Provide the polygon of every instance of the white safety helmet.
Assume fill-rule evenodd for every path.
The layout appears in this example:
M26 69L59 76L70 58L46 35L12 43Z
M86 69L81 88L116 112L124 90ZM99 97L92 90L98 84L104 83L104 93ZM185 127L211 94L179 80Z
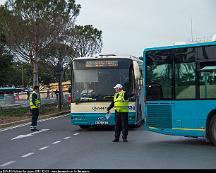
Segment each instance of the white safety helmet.
M124 87L120 84L116 84L116 87L115 85L114 89L119 88L123 89L122 88Z

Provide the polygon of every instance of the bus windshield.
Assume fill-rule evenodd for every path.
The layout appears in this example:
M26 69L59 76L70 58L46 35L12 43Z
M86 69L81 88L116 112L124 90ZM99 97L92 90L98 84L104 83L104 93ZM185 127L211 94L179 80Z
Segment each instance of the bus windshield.
M131 77L130 77L132 73L131 72L130 73L131 69L129 65L127 68L123 67L123 68L118 67L94 68L82 68L74 69L73 78L73 95L76 100L77 97L81 101L108 101L113 100L113 96L115 92L114 88L113 88L117 83L121 83L126 91L130 91L131 89L130 83ZM130 62L128 65L131 64Z

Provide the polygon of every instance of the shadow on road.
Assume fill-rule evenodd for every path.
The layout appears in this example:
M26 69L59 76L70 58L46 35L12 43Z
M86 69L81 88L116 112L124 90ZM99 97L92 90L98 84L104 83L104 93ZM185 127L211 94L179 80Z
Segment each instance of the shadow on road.
M85 129L81 129L81 128L75 131L81 131L79 132L84 131L114 131L114 126L93 126ZM138 129L142 129L142 127L129 127L129 131L134 131Z
M186 136L184 140L184 138L180 139L168 140L161 140L160 138L160 141L153 141L148 143L153 146L154 145L160 146L158 145L163 146L170 146L168 147L172 146L175 147L185 145L188 147L189 146L199 146L206 147L204 146L213 147L216 149L211 143L206 141L205 138L188 138Z

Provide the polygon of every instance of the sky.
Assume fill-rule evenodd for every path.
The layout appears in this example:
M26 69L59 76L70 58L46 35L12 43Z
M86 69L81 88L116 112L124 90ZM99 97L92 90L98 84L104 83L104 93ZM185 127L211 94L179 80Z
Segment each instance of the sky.
M216 0L76 0L76 3L81 4L81 10L79 15L76 20L76 24L81 25L92 25L103 32L102 36L103 46L101 54L116 54L127 55L142 56L144 48L172 45L178 42L184 42L189 43L193 40L201 40L211 39L214 34L216 34L216 24L215 20L216 12L215 8L216 4ZM6 0L0 0L1 5Z

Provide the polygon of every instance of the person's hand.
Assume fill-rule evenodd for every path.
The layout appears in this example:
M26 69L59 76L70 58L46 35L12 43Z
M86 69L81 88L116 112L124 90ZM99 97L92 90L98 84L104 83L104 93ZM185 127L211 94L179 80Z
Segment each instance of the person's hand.
M107 111L107 114L110 114L110 111Z
M132 92L133 97L134 96L136 96L136 91L134 89Z

